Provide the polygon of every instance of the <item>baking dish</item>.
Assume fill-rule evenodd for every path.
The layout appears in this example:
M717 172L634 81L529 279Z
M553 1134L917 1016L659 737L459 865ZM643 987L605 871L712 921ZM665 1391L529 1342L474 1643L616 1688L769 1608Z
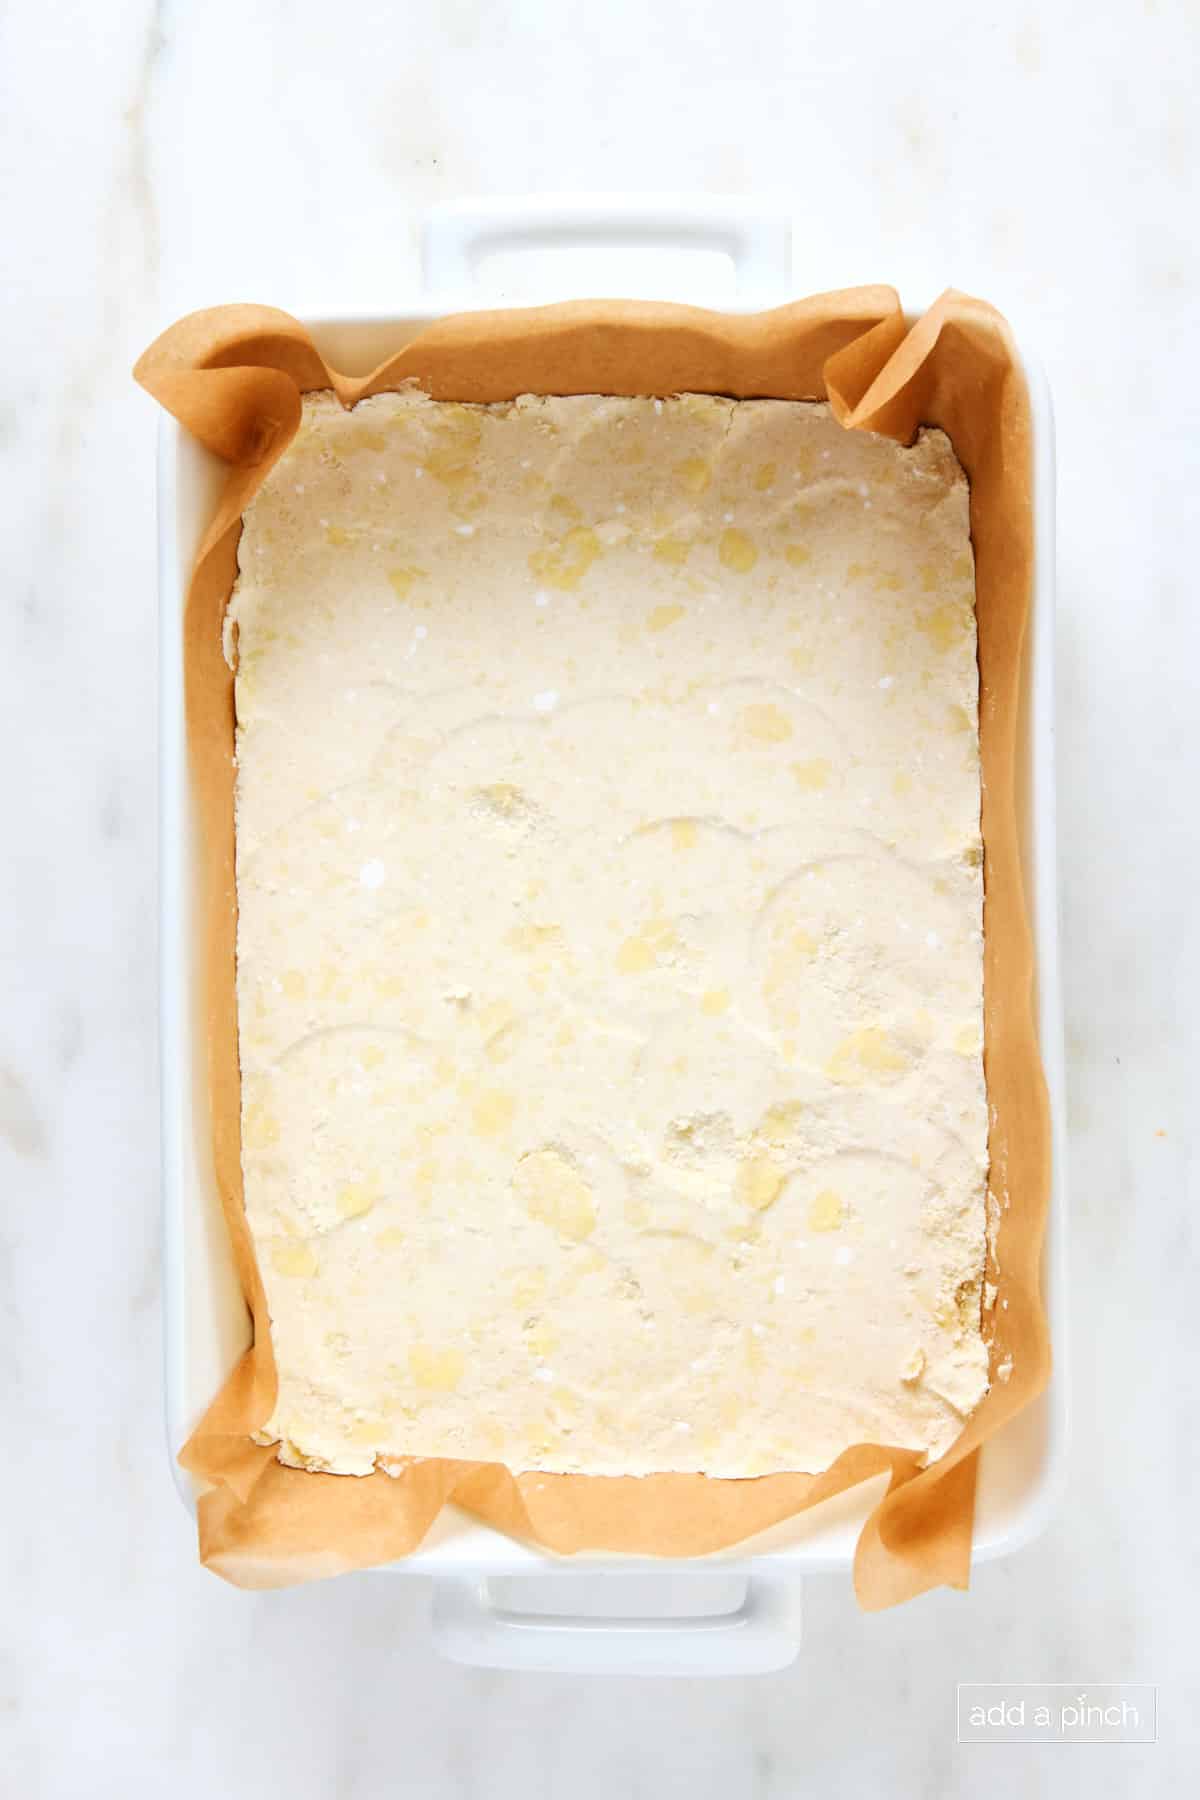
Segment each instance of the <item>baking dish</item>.
M587 1557L564 1564L449 1510L400 1570L433 1576L435 1640L453 1657L504 1666L698 1673L744 1672L782 1666L798 1645L798 1579L805 1571L849 1567L860 1525L881 1491L879 1480L851 1490L721 1557L691 1563ZM213 1179L202 1086L202 1021L196 1001L196 839L185 769L181 614L192 563L223 478L223 465L169 419L160 439L160 570L162 605L162 979L166 1339L168 1434L173 1457L246 1345L250 1330ZM671 297L711 303L717 296L688 289L688 263L723 260L738 282L736 296L719 298L726 311L753 312L788 297L789 234L785 218L753 208L593 204L459 207L434 215L425 235L425 299L390 317L347 314L307 322L323 354L345 371L364 371L447 312L515 297L471 287L481 260L556 264L557 292L519 293L520 300L554 298L598 284L572 275L572 257L590 259L635 247L676 270ZM1036 947L1038 1025L1051 1106L1054 1180L1044 1277L1058 1361L1049 1389L984 1447L979 1486L974 1553L981 1558L1013 1549L1036 1531L1049 1510L1062 1462L1064 1419L1062 1284L1062 1090L1053 837L1052 442L1046 388L1021 347L1032 392L1036 571L1021 716L1027 728L1019 791L1026 886Z

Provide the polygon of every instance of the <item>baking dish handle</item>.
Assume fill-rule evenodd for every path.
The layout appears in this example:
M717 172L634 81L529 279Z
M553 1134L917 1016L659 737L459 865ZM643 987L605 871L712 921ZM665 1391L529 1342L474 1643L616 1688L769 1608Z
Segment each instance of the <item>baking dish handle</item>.
M432 1617L434 1645L446 1659L473 1666L533 1672L654 1675L695 1677L749 1675L780 1670L795 1660L800 1644L800 1586L798 1580L691 1571L685 1573L552 1573L490 1579L465 1574L434 1577ZM550 1597L560 1600L562 1611L545 1610Z
M788 297L791 280L791 223L786 211L737 200L595 198L580 199L498 200L465 201L434 209L426 217L423 238L423 266L426 288L440 302L464 302L479 294L478 266L486 257L505 252L611 252L633 249L680 257L677 298L696 288L688 270L688 256L700 252L725 254L732 263L737 297L761 305L778 304ZM570 279L570 255L561 258L565 293L579 294L581 287Z

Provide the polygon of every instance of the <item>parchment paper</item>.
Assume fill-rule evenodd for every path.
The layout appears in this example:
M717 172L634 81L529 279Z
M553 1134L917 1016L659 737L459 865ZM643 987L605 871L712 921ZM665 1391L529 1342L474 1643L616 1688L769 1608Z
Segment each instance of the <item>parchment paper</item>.
M1039 1260L1049 1188L1049 1118L1032 1011L1033 961L1019 859L1015 756L1022 727L1021 656L1033 574L1029 398L1006 323L987 304L950 291L909 331L894 289L872 286L812 298L745 318L656 303L582 302L536 309L455 315L423 331L367 378L351 379L326 365L299 323L274 309L239 304L192 314L171 327L138 361L136 379L231 468L197 561L184 616L189 764L202 840L202 975L195 1026L206 1046L207 1096L220 1195L255 1327L254 1341L179 1457L206 1486L198 1510L201 1561L242 1587L279 1586L391 1561L412 1551L450 1500L498 1528L559 1554L588 1550L692 1557L731 1545L883 1470L889 1488L861 1530L854 1585L864 1608L882 1608L941 1584L968 1584L978 1448L1045 1386L1049 1341L1039 1287ZM949 1452L924 1471L910 1452L868 1444L848 1450L825 1473L728 1480L676 1474L620 1478L511 1473L499 1465L416 1458L397 1475L331 1476L283 1467L249 1435L270 1416L276 1385L265 1298L243 1210L234 953L233 678L222 654L221 625L235 575L242 512L299 426L301 392L332 387L345 405L413 380L435 398L498 402L526 392L670 395L681 391L830 401L842 424L908 441L922 422L945 428L969 477L977 586L985 899L985 1065L991 1118L988 1277L999 1293L983 1324L990 1341L992 1388Z

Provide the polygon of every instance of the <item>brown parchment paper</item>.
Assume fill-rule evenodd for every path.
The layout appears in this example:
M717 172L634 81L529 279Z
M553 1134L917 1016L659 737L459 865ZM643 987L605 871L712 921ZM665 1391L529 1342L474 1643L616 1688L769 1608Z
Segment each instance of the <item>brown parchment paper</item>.
M1031 440L1027 392L1007 325L986 303L949 291L909 330L894 289L867 287L814 297L750 317L655 303L592 302L452 316L423 331L368 377L350 378L327 366L299 323L275 309L240 304L192 314L171 327L138 361L136 379L229 467L228 479L198 557L185 608L186 726L202 853L202 977L195 1025L206 1047L207 1100L222 1204L254 1323L254 1342L182 1451L179 1461L205 1484L198 1510L201 1561L245 1588L283 1585L391 1561L413 1551L448 1501L500 1529L560 1555L586 1550L677 1557L705 1554L733 1544L877 1473L888 1472L888 1490L863 1527L855 1558L855 1589L864 1608L882 1608L941 1584L967 1586L979 1447L1045 1386L1050 1359L1038 1269L1050 1178L1047 1104L1032 1011L1033 957L1019 858L1015 760L1022 721L1021 658L1032 580ZM977 596L985 895L985 1062L990 1115L989 1276L1000 1296L983 1321L990 1339L991 1389L949 1452L924 1471L910 1452L873 1444L852 1447L821 1475L783 1474L739 1481L669 1473L636 1479L513 1473L498 1465L415 1458L398 1476L340 1477L285 1468L250 1435L271 1413L276 1383L265 1299L243 1210L235 978L233 679L222 652L222 617L234 581L242 512L299 426L302 391L333 388L344 405L413 380L433 397L487 403L529 392L669 395L681 391L830 401L842 424L908 441L922 422L945 428L970 479Z

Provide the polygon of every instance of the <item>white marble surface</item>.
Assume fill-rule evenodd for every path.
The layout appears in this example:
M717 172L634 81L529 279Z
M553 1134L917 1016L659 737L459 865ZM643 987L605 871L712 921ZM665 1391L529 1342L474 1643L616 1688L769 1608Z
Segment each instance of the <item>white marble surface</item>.
M1176 1795L1200 1775L1196 1264L1196 602L1200 116L1195 2L842 5L444 0L434 5L10 0L3 19L4 332L15 351L0 410L5 580L0 595L7 843L0 1020L0 1272L5 1346L0 1765L22 1800L261 1793L273 1784L300 1800L385 1796L725 1796L1033 1794ZM1049 1534L1011 1560L980 1569L968 1598L938 1594L888 1616L858 1616L843 1579L808 1582L806 1649L787 1675L704 1686L467 1673L431 1658L421 1588L378 1576L277 1595L241 1595L202 1572L167 1470L161 1431L156 1085L153 410L127 374L137 350L183 307L244 296L303 307L378 303L416 278L416 216L436 199L554 189L786 194L798 220L797 291L869 278L924 298L949 280L1008 306L1041 350L1056 394L1060 436L1060 797L1071 1144L1074 1445L1068 1498ZM954 1747L956 1680L1156 1681L1162 1741L1147 1749Z

